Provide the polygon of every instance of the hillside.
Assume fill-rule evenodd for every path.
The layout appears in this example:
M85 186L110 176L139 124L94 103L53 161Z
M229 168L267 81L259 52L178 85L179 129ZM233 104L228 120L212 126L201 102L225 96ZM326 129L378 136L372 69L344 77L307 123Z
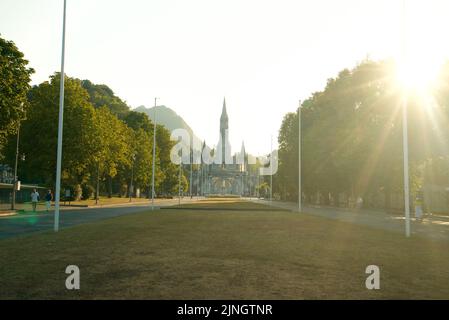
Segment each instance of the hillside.
M147 114L150 119L154 122L155 110L156 112L156 117L157 123L165 126L170 132L176 129L182 128L188 131L191 136L193 136L194 141L197 143L199 142L202 146L202 140L197 137L194 133L190 126L185 122L183 118L170 108L163 106L159 106L148 108L144 106L140 106L133 110Z

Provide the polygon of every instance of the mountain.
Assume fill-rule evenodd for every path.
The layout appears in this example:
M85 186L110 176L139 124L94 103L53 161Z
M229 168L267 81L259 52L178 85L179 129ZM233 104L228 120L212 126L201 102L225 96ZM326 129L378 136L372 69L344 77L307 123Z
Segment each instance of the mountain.
M171 132L176 129L180 129L181 128L186 130L194 140L194 143L199 143L200 147L203 142L196 136L191 128L184 120L181 116L180 116L172 109L162 105L163 106L159 106L148 108L141 106L137 107L134 111L143 113L147 114L150 119L154 122L155 110L156 112L156 119L158 124L161 124L167 128Z

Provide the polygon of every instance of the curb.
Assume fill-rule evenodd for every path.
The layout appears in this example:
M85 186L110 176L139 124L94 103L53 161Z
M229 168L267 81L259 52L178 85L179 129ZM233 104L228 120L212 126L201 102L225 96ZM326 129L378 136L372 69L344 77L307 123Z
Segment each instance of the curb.
M0 211L0 217L4 217L16 215L19 212L15 211Z

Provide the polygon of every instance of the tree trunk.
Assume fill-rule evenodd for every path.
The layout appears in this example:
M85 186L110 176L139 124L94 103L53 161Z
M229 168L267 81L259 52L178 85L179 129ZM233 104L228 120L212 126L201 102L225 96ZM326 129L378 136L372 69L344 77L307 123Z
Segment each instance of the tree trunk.
M108 176L108 198L112 198L112 177L110 176Z
M391 208L391 188L388 184L386 187L385 185L385 200L384 207L385 211L389 212Z

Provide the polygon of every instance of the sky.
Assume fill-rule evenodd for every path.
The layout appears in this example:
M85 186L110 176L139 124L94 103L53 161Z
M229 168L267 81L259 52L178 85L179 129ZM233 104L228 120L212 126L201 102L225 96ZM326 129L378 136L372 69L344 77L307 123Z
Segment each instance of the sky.
M277 134L285 114L296 110L299 100L305 100L314 92L323 89L328 78L335 77L343 68L352 68L367 57L374 59L395 58L400 51L402 0L276 0L270 1L258 0L67 0L66 58L65 69L67 75L107 85L133 108L143 105L151 108L155 97L159 97L158 103L171 108L184 118L198 136L212 146L218 142L220 116L223 98L226 97L232 151L239 151L243 140L247 151L255 155L264 154L277 147ZM36 71L32 78L33 84L39 84L60 69L63 0L0 0L0 36L14 41ZM449 5L446 0L406 0L407 12L406 24L408 49L422 60L439 63L449 56L449 44L447 40Z

